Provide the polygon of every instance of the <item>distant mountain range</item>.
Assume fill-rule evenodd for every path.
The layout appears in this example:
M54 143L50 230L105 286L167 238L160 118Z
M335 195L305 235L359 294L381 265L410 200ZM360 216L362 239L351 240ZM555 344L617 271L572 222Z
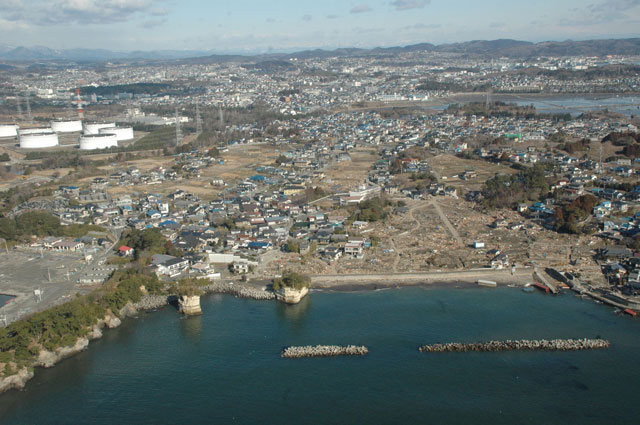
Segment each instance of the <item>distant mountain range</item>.
M251 55L236 55L214 54L210 51L193 50L189 51L171 50L117 52L101 49L52 49L45 47L13 47L0 45L0 60L20 62L47 61L58 61L63 60L92 62L122 60L187 60L193 63L205 63L235 61L279 60L293 58L316 58L394 54L406 52L435 52L494 57L528 58L542 56L595 56L618 55L640 55L640 37L631 39L619 39L576 41L552 41L536 43L508 39L490 40L476 40L467 42L437 45L426 43L397 47L364 49L352 48L343 48L332 50L306 50L295 53L282 53Z
M22 46L18 47L4 46L0 45L0 60L21 62L26 61L55 61L59 60L82 61L92 61L132 60L136 59L149 60L165 60L191 58L201 56L210 55L212 51L205 51L193 50L189 51L171 50L143 51L122 52L112 51L104 49L55 49L39 46L27 48Z

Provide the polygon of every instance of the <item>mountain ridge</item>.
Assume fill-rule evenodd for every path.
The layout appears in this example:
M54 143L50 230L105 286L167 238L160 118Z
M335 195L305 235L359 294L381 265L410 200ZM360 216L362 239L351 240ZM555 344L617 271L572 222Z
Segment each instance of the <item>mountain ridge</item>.
M185 60L192 63L223 62L228 61L254 61L280 59L300 59L393 54L412 52L421 52L448 53L466 55L477 55L493 57L528 58L543 56L596 56L619 55L640 55L640 38L619 39L547 41L536 43L512 39L474 40L464 42L435 45L430 43L420 43L403 46L364 48L339 48L331 50L319 49L309 49L291 53L233 54L223 54L202 50L162 50L121 52L104 49L53 49L41 46L25 47L0 46L0 60L20 62L68 60L76 61L159 60Z

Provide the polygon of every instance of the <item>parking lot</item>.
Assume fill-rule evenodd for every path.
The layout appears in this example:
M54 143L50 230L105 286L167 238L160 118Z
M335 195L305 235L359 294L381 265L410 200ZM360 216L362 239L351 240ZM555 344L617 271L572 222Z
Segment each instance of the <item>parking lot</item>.
M0 326L6 322L10 323L22 317L64 302L70 299L77 293L85 294L101 284L80 284L78 280L96 273L104 273L103 266L97 265L97 258L94 264L87 264L82 253L66 253L31 250L10 250L8 255L5 251L0 252L0 294L17 296L7 304L0 306ZM41 291L40 298L35 293L36 289Z

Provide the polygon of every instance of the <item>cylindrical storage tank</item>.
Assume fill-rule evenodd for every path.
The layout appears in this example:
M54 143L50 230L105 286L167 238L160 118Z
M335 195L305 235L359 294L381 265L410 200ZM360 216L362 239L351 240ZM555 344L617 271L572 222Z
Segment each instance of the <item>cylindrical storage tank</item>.
M102 128L99 130L99 134L112 134L116 136L118 141L122 141L133 140L134 136L133 128L129 127L111 127L107 128Z
M33 134L52 133L53 132L52 128L48 127L50 128L31 128L19 129L18 131L18 135L20 136L24 135Z
M11 124L9 125L0 125L0 138L12 137L16 137L18 134L19 125Z
M99 130L103 128L108 128L117 126L112 122L110 123L85 123L84 126L84 134L89 135L95 135L99 134Z
M19 136L19 142L20 148L29 149L45 148L58 146L59 142L57 133L50 131L48 132L43 132L21 133Z
M82 122L79 120L72 120L68 121L51 121L51 127L55 132L60 133L64 133L81 132L83 129Z
M94 134L90 135L86 134L79 137L79 148L82 150L88 150L103 149L111 147L117 147L117 137L112 134Z

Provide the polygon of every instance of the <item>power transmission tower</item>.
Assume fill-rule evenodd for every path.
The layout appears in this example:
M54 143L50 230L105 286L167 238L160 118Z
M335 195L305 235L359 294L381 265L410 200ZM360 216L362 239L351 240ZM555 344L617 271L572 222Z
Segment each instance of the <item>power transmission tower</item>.
M31 109L30 103L30 99L29 92L27 92L26 95L26 100L27 116L29 123L31 123L33 122Z
M602 143L600 143L600 155L599 164L598 166L599 170L598 170L600 174L603 172L602 168L602 164L603 150Z
M199 102L196 102L196 132L199 136L203 131L203 126L199 104Z
M222 107L220 107L219 110L219 118L220 124L223 128L224 126L224 113Z
M16 95L17 110L19 117L20 120L24 120L23 113L20 98L20 96L18 95Z
M176 133L176 147L181 145L183 137L180 125L180 121L178 112L178 108L176 106L175 113Z

